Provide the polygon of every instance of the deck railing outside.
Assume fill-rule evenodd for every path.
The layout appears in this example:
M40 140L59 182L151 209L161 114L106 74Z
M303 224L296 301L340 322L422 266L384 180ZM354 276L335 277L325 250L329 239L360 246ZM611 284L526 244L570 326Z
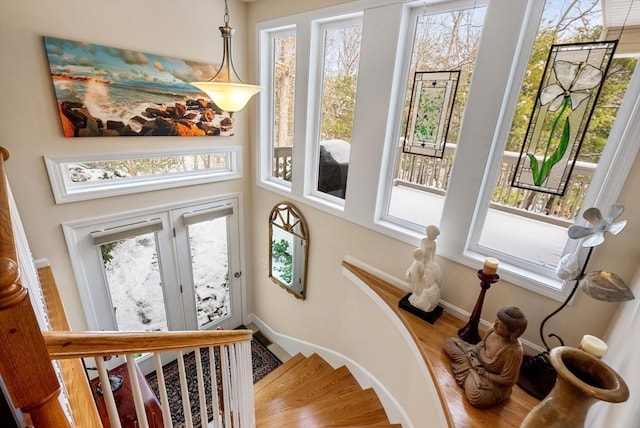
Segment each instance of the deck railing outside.
M584 162L576 162L564 196L560 196L511 187L511 182L520 153L505 151L491 201L491 208L509 212L550 223L565 226L572 224L579 213L597 164ZM396 176L393 184L399 186L407 186L430 193L444 195L447 190L450 173L453 163L456 144L448 144L442 159L411 154L402 152L402 147L399 148L396 169ZM274 149L274 177L291 181L291 147L279 147Z
M273 177L279 178L287 181L291 181L292 152L292 147L274 147L273 173Z

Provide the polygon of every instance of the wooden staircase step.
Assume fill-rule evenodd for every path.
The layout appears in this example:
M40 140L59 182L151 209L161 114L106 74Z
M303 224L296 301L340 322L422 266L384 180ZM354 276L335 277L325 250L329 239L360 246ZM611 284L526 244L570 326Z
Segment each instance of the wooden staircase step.
M284 393L270 399L263 394L256 397L256 419L260 419L269 415L275 412L281 412L293 408L302 406L314 400L317 400L330 394L335 395L361 390L361 388L351 373L346 367L343 366L324 375L310 379L303 384Z
M304 362L306 359L306 357L300 353L298 353L292 357L284 363L272 371L254 385L254 394L269 386L273 382L279 378L282 375L288 372L292 368L298 364Z
M363 390L346 367L333 368L317 354L305 357L297 353L295 356L263 379L254 386L256 421L256 428L340 428L386 427L401 428L401 424L391 424L378 397L372 388Z
M297 388L311 378L321 376L334 370L323 358L314 353L303 361L299 362L286 371L281 373L277 378L270 382L268 388L264 387L256 391L254 388L254 396L256 400L263 400L280 395L292 389Z
M285 411L269 415L260 420L256 419L256 427L263 427L267 428L274 427L285 428L289 427L324 428L328 426L355 425L375 425L389 422L376 394L370 387L369 389L351 392L334 396L334 395L315 400L303 406Z
M326 428L369 428L373 427L380 428L402 428L402 424L379 424L371 425L373 424L361 425L337 425L329 424L331 425L326 425Z

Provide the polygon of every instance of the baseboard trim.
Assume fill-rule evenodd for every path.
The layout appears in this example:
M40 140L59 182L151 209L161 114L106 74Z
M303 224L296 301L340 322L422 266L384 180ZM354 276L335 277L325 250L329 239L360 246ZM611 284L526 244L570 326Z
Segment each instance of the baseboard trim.
M328 362L332 367L336 368L344 365L349 369L362 388L373 388L378 396L384 408L391 423L397 424L398 423L407 428L414 428L413 424L400 404L387 389L385 386L363 367L355 361L333 350L282 334L274 330L255 314L248 314L246 317L247 324L253 322L265 336L281 347L288 353L293 356L298 352L306 356L316 353Z

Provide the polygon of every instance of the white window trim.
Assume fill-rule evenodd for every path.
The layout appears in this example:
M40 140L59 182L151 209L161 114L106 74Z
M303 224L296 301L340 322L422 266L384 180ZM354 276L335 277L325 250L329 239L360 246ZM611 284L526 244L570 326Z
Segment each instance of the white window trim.
M188 150L179 150L144 152L132 152L124 154L114 153L44 156L44 158L56 204L61 204L128 194L207 183L231 180L242 178L242 146L227 146L208 149ZM76 163L138 159L173 156L187 156L199 154L226 154L229 164L227 168L210 169L150 176L132 177L94 182L73 183L69 180L65 165L69 163Z
M412 245L418 245L425 231L398 219L387 216L394 161L398 147L399 130L411 47L408 43L407 32L413 32L412 11L425 6L445 9L475 2L451 2L427 1L398 3L393 0L380 0L375 2L359 1L257 24L257 36L268 29L295 23L297 32L296 99L294 142L294 168L292 186L287 191L258 177L256 185ZM459 140L464 149L457 152L441 222L438 255L476 269L491 252L477 246L477 231L489 204L488 196L495 181L495 172L485 167L475 169L467 167L482 158L495 167L502 156L515 106L544 3L537 0L489 1L479 52ZM364 10L360 70L376 70L376 74L359 72L347 192L343 210L314 196L309 189L316 185L313 155L304 153L314 149L315 130L304 120L315 117L314 103L310 101L318 58L311 54L312 22ZM640 147L640 67L638 65L610 137L624 146L620 151L609 145L600 162L612 161L610 170L597 169L584 208L595 205L605 208L617 199ZM572 288L556 278L554 273L521 262L512 263L501 256L500 276L503 280L559 301L564 300ZM266 106L262 103L259 107L260 113ZM266 63L258 62L261 69Z

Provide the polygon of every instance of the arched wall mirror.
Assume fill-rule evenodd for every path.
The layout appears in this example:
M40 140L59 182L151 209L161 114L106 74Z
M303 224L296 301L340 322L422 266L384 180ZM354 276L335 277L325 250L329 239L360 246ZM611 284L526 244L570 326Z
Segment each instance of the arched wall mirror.
M289 203L281 202L272 209L269 218L269 233L270 237L269 260L269 276L273 281L298 298L304 300L306 296L306 277L309 239L307 226L300 212Z

